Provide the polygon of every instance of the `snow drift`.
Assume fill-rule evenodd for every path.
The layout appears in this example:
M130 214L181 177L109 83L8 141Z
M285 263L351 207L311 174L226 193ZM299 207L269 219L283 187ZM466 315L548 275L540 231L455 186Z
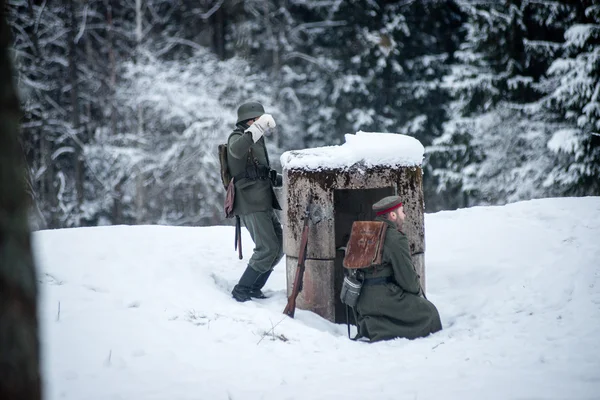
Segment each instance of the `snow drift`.
M239 261L233 249L233 228L220 226L200 228L153 226L119 226L34 232L34 243L41 287L40 317L42 325L43 371L47 399L384 399L598 399L600 381L600 197L534 200L497 207L480 207L426 215L426 259L428 296L439 309L445 330L426 338L410 341L402 339L374 344L349 341L345 326L333 324L310 312L298 310L294 320L281 314L286 301L284 263L279 264L265 288L270 298L241 304L232 300L229 293L246 264L252 241L244 230L245 260Z

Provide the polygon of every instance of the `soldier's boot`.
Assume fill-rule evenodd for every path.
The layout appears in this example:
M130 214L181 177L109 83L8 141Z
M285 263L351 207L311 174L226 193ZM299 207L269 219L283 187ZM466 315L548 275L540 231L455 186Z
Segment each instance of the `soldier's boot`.
M268 298L264 294L261 289L263 288L267 281L272 271L273 270L269 270L268 272L262 273L252 286L249 294L252 298L263 299Z
M251 296L250 293L253 286L260 277L260 273L256 271L252 268L248 266L242 275L237 285L234 286L232 293L233 298L239 302L243 302L251 300Z

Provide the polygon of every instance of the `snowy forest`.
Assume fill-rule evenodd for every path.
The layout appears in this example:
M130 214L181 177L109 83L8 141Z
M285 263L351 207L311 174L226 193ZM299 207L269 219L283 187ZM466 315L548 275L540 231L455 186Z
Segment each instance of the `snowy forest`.
M275 168L283 151L344 143L344 134L364 131L400 133L415 137L425 146L424 183L426 212L480 205L492 205L543 197L600 195L600 0L410 0L392 1L370 0L140 0L125 2L110 0L10 0L4 11L12 30L14 64L22 108L21 143L29 170L28 185L37 228L49 228L117 224L212 225L225 223L222 207L224 192L220 181L217 145L224 142L234 126L237 106L247 100L261 101L277 121L277 133L268 143Z

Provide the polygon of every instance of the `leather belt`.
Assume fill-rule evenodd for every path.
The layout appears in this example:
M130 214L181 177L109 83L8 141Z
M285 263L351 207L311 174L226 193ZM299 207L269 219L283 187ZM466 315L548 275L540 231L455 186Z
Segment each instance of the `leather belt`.
M387 276L385 277L366 278L362 283L363 285L364 286L381 285L394 282L393 277L391 276Z

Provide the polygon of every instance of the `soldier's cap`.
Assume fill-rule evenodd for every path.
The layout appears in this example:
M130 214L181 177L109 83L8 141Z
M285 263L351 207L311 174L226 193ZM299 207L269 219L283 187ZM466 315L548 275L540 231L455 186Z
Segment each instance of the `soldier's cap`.
M388 213L394 210L403 205L400 196L388 196L376 202L372 207L372 210L375 211L377 216L383 215Z

